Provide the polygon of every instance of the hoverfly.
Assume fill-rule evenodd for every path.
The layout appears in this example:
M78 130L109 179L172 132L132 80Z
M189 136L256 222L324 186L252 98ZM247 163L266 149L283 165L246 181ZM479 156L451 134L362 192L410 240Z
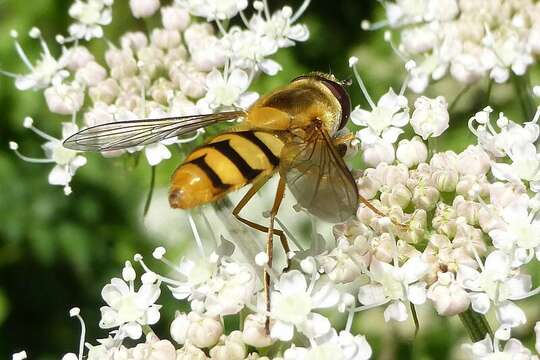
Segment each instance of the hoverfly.
M365 199L360 196L356 184L338 149L351 137L337 137L337 132L347 124L351 111L351 101L344 84L331 75L315 72L297 78L287 85L277 89L262 97L245 111L231 111L205 115L113 122L84 129L65 140L64 146L74 150L103 152L150 144L189 133L214 124L240 119L240 123L229 130L210 139L203 145L192 151L172 175L169 202L172 208L188 209L216 201L227 194L249 184L253 185L233 210L233 215L240 221L250 227L268 234L266 249L269 261L268 266L272 267L273 241L274 234L278 236L285 251L290 252L283 230L274 229L274 219L277 214L287 186L301 206L310 213L325 221L335 223L345 221L356 213L360 200L379 215L383 215ZM277 170L280 176L275 198L270 213L269 226L263 226L240 216L241 210ZM269 274L264 273L264 287L267 310L270 310Z

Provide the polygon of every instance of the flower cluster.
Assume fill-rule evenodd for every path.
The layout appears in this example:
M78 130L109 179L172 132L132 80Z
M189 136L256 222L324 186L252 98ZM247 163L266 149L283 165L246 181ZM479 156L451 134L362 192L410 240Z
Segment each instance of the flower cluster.
M411 70L412 80L409 85L416 92L423 92L430 80L437 80L450 73L453 78L460 82L470 84L487 75L497 83L505 83L512 74L523 75L529 66L534 64L540 52L540 23L538 19L540 12L540 3L534 0L480 0L476 1L456 0L432 1L384 0L383 4L386 12L386 20L380 23L371 24L367 21L362 24L366 28L376 28L386 26L393 30L400 30L400 41L396 50L404 59L416 59L419 66Z
M268 255L262 252L251 258L224 238L211 250L204 249L193 219L189 218L200 254L189 258L169 259L164 247L155 248L153 258L167 267L167 274L161 274L136 254L133 260L142 270L140 277L130 261L126 262L120 278L113 278L103 289L100 327L108 332L106 338L85 345L85 325L76 307L69 313L83 325L79 352L66 354L63 359L135 359L162 360L197 359L266 360L321 359L364 360L373 355L366 337L352 332L357 314L376 308L383 309L385 322L413 320L418 325L416 307L430 306L441 316L466 315L479 318L491 311L495 315L496 333L463 348L474 359L517 358L535 360L539 357L511 335L513 330L529 321L519 301L540 294L540 287L534 287L530 269L540 261L540 153L536 147L540 134L540 107L531 121L520 124L499 113L496 120L489 106L471 116L467 126L477 140L462 151L436 151L432 139L443 135L452 123L445 97L407 97L406 89L423 90L430 76L438 78L448 71L463 81L473 81L487 73L497 81L505 81L511 70L520 75L533 61L536 4L526 1L527 7L517 7L518 1L496 2L416 1L385 2L391 26L408 25L402 32L401 52L411 55L431 54L418 64L410 59L405 66L409 73L399 92L391 89L376 102L370 97L356 67L358 58L349 61L369 108L357 106L350 116L358 128L350 149L360 149L364 167L353 172L362 201L354 217L333 227L333 239L316 238L305 249L300 241L286 256L290 263L285 269L269 263ZM63 124L62 139L51 137L35 127L31 118L26 118L23 125L45 139L45 159L32 159L20 153L16 142L9 145L23 160L55 163L48 182L64 186L67 194L72 176L87 161L80 153L62 148L61 141L77 130L79 118L88 126L125 119L203 113L248 106L258 95L247 91L256 73L275 74L281 66L270 58L277 50L308 38L307 28L296 23L309 0L295 14L288 6L271 14L267 1L254 1L254 14L249 20L243 11L250 5L246 0L178 0L165 8L156 0L131 0L129 4L134 18L150 17L160 11L163 26L148 33L128 32L108 48L102 64L79 41L102 37L102 26L109 22L111 1L76 1L69 14L76 19L67 37L59 36L64 51L59 59L52 56L43 40L42 60L32 65L17 42L16 48L31 72L14 76L19 89L43 90L50 111L73 118ZM161 320L160 296L169 295L188 311L177 310L170 326L170 339L159 338L151 328ZM171 156L167 146L192 140L195 136L128 150L144 151L151 167ZM239 327L227 331L224 317L238 318ZM244 26L225 27L229 20L237 15ZM540 322L536 322L536 353L540 353ZM340 315L346 320L342 327L327 314ZM42 38L37 29L31 30L31 37ZM272 280L266 289L263 272ZM25 359L23 351L12 358Z
M258 93L247 91L255 76L262 72L271 76L281 71L281 65L271 58L280 48L292 46L298 41L305 41L310 36L307 27L296 22L306 8L308 1L296 12L286 6L272 13L266 1L253 1L254 13L249 20L243 11L248 5L248 1L201 1L179 0L168 6L160 6L159 1L129 1L133 17L144 18L159 14L162 24L147 33L139 31L125 32L116 43L109 42L103 60L96 58L83 42L103 37L103 27L111 22L113 0L78 0L69 8L69 14L75 21L69 28L69 36L58 35L56 39L62 46L61 56L54 57L38 28L33 28L28 35L39 40L42 46L42 53L39 60L33 64L17 41L18 33L12 32L18 54L29 70L26 74L1 73L14 78L16 87L20 90L42 91L49 109L54 114L71 117L64 127L71 127L71 133L64 132L62 140L76 131L76 127L87 127L115 121L203 114L235 108L246 108L257 99ZM62 185L70 192L69 183L77 168L84 164L82 155L64 150L62 156L56 156L50 145L45 145L46 160L19 156L26 161L57 163L48 182L53 185ZM168 146L193 140L203 131L199 131L186 138L174 138L155 144L130 148L129 153L143 150L150 166L154 166L172 156ZM225 23L237 16L241 18L242 26L225 27ZM108 157L121 155L122 151L106 152ZM12 143L11 148L16 149L18 144ZM64 174L59 175L59 166Z

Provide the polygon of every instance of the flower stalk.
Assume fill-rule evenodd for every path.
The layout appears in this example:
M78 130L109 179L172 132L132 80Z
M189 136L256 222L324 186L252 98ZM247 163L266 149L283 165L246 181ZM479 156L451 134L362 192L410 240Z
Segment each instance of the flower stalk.
M477 342L483 340L488 333L493 338L493 333L485 316L472 310L472 308L470 308L465 311L459 314L460 319L466 329L468 334L470 338L473 342Z

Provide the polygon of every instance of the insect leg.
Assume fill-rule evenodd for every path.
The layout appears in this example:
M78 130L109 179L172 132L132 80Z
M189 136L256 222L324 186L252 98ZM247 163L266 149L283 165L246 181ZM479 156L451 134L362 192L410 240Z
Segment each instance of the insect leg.
M258 224L244 218L239 215L240 212L254 195L255 195L269 178L265 178L253 185L240 201L233 211L233 215L241 222L257 230L268 233L266 245L266 252L268 256L268 266L272 269L273 255L273 236L276 235L280 236L281 243L286 253L288 259L289 248L286 237L282 230L274 229L274 221L284 196L285 188L286 183L284 179L280 177L273 206L270 212L270 226L268 227ZM270 312L271 308L270 295L270 276L266 270L264 273L264 289L266 308L267 312ZM270 318L267 316L265 325L267 333L269 332ZM287 268L289 264L287 259Z
M372 211L377 215L381 217L387 217L387 215L382 212L382 211L378 209L373 205L365 198L362 195L358 194L359 198L359 200L363 203ZM408 230L408 226L405 224L400 223L395 221L396 220L391 220L393 224L401 228L401 230L406 231Z

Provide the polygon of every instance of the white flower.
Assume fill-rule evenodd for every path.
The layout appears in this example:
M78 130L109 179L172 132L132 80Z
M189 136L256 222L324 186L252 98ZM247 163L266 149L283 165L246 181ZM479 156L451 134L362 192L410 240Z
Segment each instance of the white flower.
M71 115L79 111L83 105L85 97L85 93L83 88L77 81L70 83L63 82L54 84L50 87L44 90L45 99L48 107L51 112L64 115Z
M440 96L434 99L432 99L422 96L415 101L415 109L411 117L410 122L416 134L420 135L425 140L429 137L438 137L449 127L449 114L447 109L448 105L444 97Z
M78 131L78 127L74 123L68 122L62 124L62 140L58 139L51 136L34 127L32 118L27 117L24 121L24 126L30 129L41 137L48 141L42 147L46 155L45 159L38 159L25 156L20 153L18 149L18 144L14 142L10 142L10 147L16 154L20 158L25 161L33 163L54 163L55 165L49 174L48 181L51 185L57 185L64 186L64 191L67 196L72 192L69 184L77 169L86 164L86 158L75 151L63 147L63 141L68 137Z
M130 8L132 13L135 18L142 18L149 17L155 14L160 7L160 0L130 0L129 2Z
M400 141L397 148L396 155L397 159L408 167L410 168L415 166L427 160L428 150L427 152L427 147L423 141L418 137L415 136L414 138L410 140L404 139Z
M248 0L184 0L180 2L185 4L193 15L197 16L204 17L209 21L216 20L216 19L221 20L229 19L237 15L238 12L244 10L248 5Z
M171 336L176 343L182 345L186 342L187 334L189 328L190 322L187 314L178 312L175 314L175 318L171 324L170 329Z
M395 160L396 155L393 143L387 142L380 138L375 141L371 143L362 144L362 154L364 162L370 167L375 167L382 163L388 164L392 164Z
M186 29L190 22L190 17L189 12L185 9L181 7L177 6L169 6L161 8L161 12L162 22L165 29L182 31Z
M212 109L220 108L221 106L228 107L235 105L239 106L246 97L244 93L247 89L249 85L249 81L247 73L240 69L234 69L231 73L225 76L219 70L214 70L208 74L206 82L207 90L206 96L201 100Z
M275 285L275 291L272 292L271 301L272 306L270 316L274 321L271 327L271 336L284 341L288 341L292 339L294 332L294 328L303 333L310 338L314 338L322 335L330 330L330 323L327 318L317 313L311 311L320 308L327 308L336 305L339 299L339 292L333 288L332 283L328 282L323 283L318 287L312 282L309 287L303 274L296 270L293 270L283 274Z
M457 280L465 288L471 290L470 297L473 310L484 315L490 308L492 300L495 305L498 319L501 323L511 327L515 327L524 323L526 318L522 310L509 300L522 299L531 288L531 280L530 276L512 272L510 256L499 250L496 250L488 255L483 266L482 273L466 265L460 265L458 269L458 275Z
M69 30L71 37L69 40L83 39L88 41L94 38L101 38L103 35L103 31L102 26L110 24L112 20L112 12L111 7L114 0L90 0L84 1L80 0L76 0L71 6L68 14L78 22L71 24Z
M399 135L403 133L402 127L408 123L409 117L407 103L407 99L402 95L396 95L391 87L388 92L380 98L376 106L369 111L357 107L351 114L351 119L354 124L367 127L357 132L357 137L361 140L363 144L371 144L377 142L380 137L384 142L393 144L397 139Z
M531 351L524 347L522 343L518 340L513 338L507 340L502 351L499 347L499 341L503 339L497 339L496 337L492 340L489 335L486 335L485 339L472 344L466 344L462 346L470 355L473 360L502 360L506 359L523 360L535 360L539 357L532 355Z
M512 253L516 247L523 248L529 252L540 249L540 220L535 217L535 211L529 213L528 209L529 203L529 199L527 195L521 195L515 199L502 210L502 218L504 222L504 227L499 229L495 229L489 232L489 234L493 241L494 246L508 253Z
M467 293L455 280L453 273L440 273L439 271L437 281L430 286L427 293L427 296L434 304L438 314L445 316L452 316L463 312L470 306L470 300Z
M128 358L135 360L176 360L176 351L174 347L169 340L160 340L154 333L149 333L146 337L146 342L138 344L133 348L129 349L130 357Z
M17 353L14 353L12 356L12 360L22 360L27 359L27 355L26 351L21 351Z
M272 40L276 48L281 48L293 46L297 42L306 41L309 37L309 30L305 25L299 24L293 24L295 19L299 18L301 13L294 14L291 8L287 6L273 13L270 18L265 18L261 12L258 13L253 16L249 23L249 28L257 33L262 38L268 38Z
M2 74L15 78L15 85L18 90L41 90L48 87L54 79L61 75L65 76L64 71L66 64L66 57L62 56L58 60L53 57L45 41L41 36L41 32L37 28L33 28L30 33L31 37L37 37L39 38L42 51L40 55L40 59L34 64L31 63L18 41L16 39L18 35L15 31L12 31L12 36L15 41L15 45L18 55L30 72L27 74L15 74L4 72L0 72Z
M236 330L232 332L227 336L223 336L219 343L213 347L210 351L210 355L212 359L219 360L244 360L247 355L247 351L246 346L243 342L242 337L242 332Z
M372 260L369 273L371 284L361 286L359 290L358 298L361 303L365 305L383 304L389 301L391 302L385 310L384 315L386 321L392 320L401 321L405 321L408 317L407 311L403 301L409 301L415 305L419 305L424 303L426 299L426 283L420 280L428 271L428 265L418 256L408 259L401 267L388 264L375 259Z
M200 348L212 347L218 342L223 332L223 326L219 317L220 316L214 316L202 315L193 311L188 314L188 318L190 323L186 335L187 340L194 345Z
M160 317L159 309L162 306L154 304L160 295L160 284L155 275L150 273L145 273L142 277L142 285L136 292L132 280L127 283L123 280L118 278L113 278L110 283L105 286L102 291L102 296L108 306L101 307L101 316L100 327L105 329L118 328L120 333L133 339L138 339L142 334L142 325L151 325L157 323ZM132 266L128 264L125 266Z
M253 346L257 348L261 348L269 346L273 343L273 339L267 333L265 326L266 320L266 316L258 314L249 314L244 321L243 327L242 338L244 343L248 345Z
M370 359L373 351L363 335L359 335L353 336L350 332L344 330L337 334L336 330L332 329L323 336L317 338L312 344L310 348L305 348L293 346L284 352L284 360L308 360L312 359L323 360L365 360Z

